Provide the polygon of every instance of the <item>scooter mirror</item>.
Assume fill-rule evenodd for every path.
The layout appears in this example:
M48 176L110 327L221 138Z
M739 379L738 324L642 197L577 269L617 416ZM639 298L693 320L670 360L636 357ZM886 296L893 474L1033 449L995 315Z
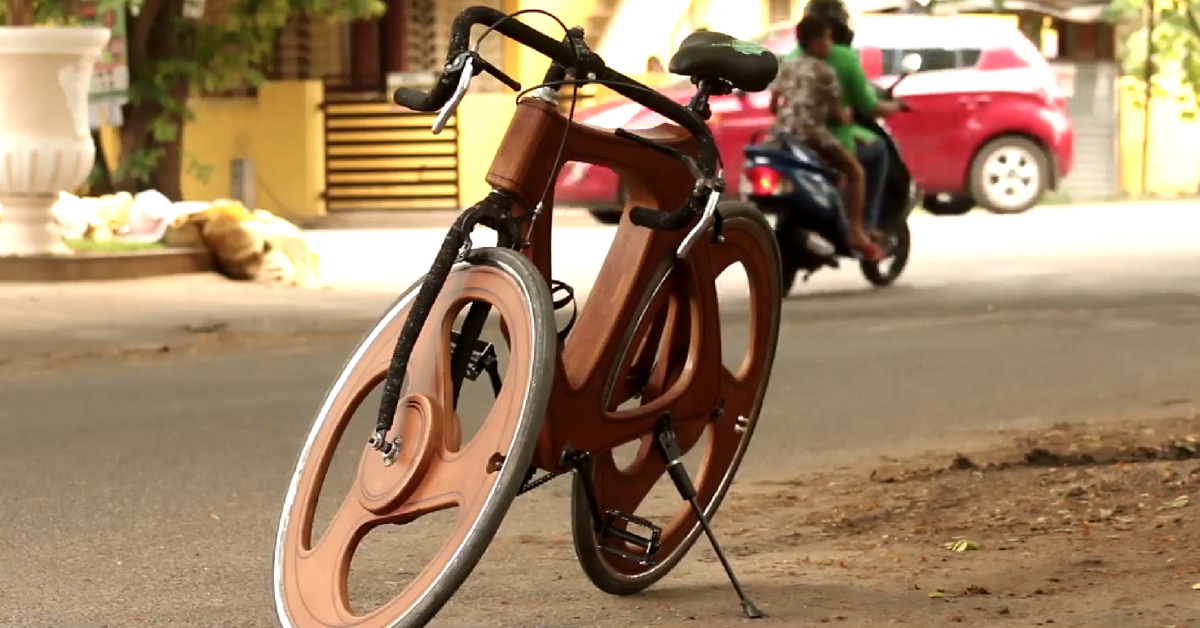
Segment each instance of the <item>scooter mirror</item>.
M887 90L890 96L899 84L905 80L908 76L919 71L922 64L922 58L920 54L916 53L908 53L901 59L901 72L894 83Z
M901 68L904 74L910 74L918 72L922 66L922 58L920 54L916 53L909 53L904 56L901 63Z

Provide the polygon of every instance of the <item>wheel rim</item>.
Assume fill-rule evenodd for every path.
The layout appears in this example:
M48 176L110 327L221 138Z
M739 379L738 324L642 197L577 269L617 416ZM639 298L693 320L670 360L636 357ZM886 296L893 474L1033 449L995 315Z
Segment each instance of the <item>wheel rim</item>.
M887 255L881 260L874 262L863 260L861 266L868 279L877 284L888 284L894 281L903 272L908 260L911 244L909 228L905 225L900 226L899 230L890 236L887 248Z
M1037 158L1028 150L1014 146L1007 146L991 153L985 161L982 173L982 182L985 193L993 204L1002 208L1014 208L1026 206L1035 199L1041 186L1041 172Z
M730 484L753 434L774 355L779 316L779 260L769 252L775 247L771 230L746 229L742 219L725 220L724 243L712 247L712 269L714 277L736 263L743 263L751 288L750 344L736 373L722 366L722 392L726 409L720 418L709 421L676 422L674 427L685 454L707 435L701 469L693 478L701 505L709 518L714 514ZM577 551L588 551L593 561L599 563L611 579L627 583L652 582L671 569L683 556L701 531L689 506L683 504L663 527L658 563L648 568L599 549L596 535L588 536L592 543L577 544ZM626 470L618 469L611 452L600 452L595 456L594 475L597 497L602 509L635 513L655 483L665 472L665 467L647 439L643 440L635 462ZM648 344L662 356L652 373L650 395L643 397L643 404L668 391L689 357L677 348L686 345L690 330L684 322L692 317L688 308L674 305L643 319L643 327L662 326L662 341ZM674 273L664 282L663 290L679 289L675 281L686 273Z
M356 407L384 374L416 291L412 288L391 309L359 347L328 394L304 446L288 492L276 540L273 587L278 620L286 628L345 627L394 628L412 616L444 604L430 595L464 557L465 546L481 535L492 514L509 506L500 489L525 471L496 464L497 451L511 457L530 416L527 393L534 378L534 356L538 354L533 311L514 276L495 267L460 265L450 276L414 348L406 380L408 392L398 408L396 424L389 436L404 436L401 452L393 466L383 466L382 455L365 445L355 480L319 542L313 543L313 522L317 501L334 452ZM349 609L348 576L355 549L370 530L381 525L410 523L421 516L456 506L459 510L452 533L430 561L395 598L363 616ZM509 359L499 396L475 437L461 444L461 425L451 403L448 361L450 331L456 314L471 300L489 303L505 322L511 340Z
M897 236L891 236L887 251L887 255L882 259L874 263L877 273L884 277L891 277L896 270L906 252L903 240Z

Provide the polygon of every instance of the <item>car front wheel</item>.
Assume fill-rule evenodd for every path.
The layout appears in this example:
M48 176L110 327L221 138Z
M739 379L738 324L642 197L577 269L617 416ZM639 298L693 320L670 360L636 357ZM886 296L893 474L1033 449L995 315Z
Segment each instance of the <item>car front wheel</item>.
M599 207L590 209L589 212L595 220L604 225L616 225L620 222L627 199L627 194L623 185L621 185L618 192L618 197L615 206L611 207Z
M588 211L596 221L605 225L615 225L619 223L623 212L619 209L609 208L595 208Z
M1003 214L1012 214L1024 212L1037 204L1050 183L1051 176L1049 160L1042 148L1025 138L1011 136L999 138L990 142L981 149L973 161L971 172L971 193L978 205L994 213Z

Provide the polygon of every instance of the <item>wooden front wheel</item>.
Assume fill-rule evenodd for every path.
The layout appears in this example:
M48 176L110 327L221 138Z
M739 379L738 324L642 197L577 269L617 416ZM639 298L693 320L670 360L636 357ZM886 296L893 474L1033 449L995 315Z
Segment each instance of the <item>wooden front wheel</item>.
M413 628L425 625L459 588L480 559L517 494L530 463L551 390L556 348L550 291L526 258L506 249L480 249L452 270L416 343L405 378L406 395L401 401L391 435L403 438L399 455L391 465L366 442L370 432L346 432L355 409L383 378L420 283L400 297L356 349L325 398L301 452L284 503L274 551L273 592L277 620L283 628ZM486 303L508 329L507 364L502 373L503 384L474 437L465 441L449 372L451 335L457 314L469 303ZM375 610L351 609L348 579L355 552L369 531L380 526L410 526L426 515L456 508L452 522L435 531L448 537L423 565L403 565L408 547L402 544L387 551L392 581L401 566L409 576L407 584L384 582ZM347 494L321 495L334 452L343 436L363 441L357 472ZM321 538L314 538L314 518L319 498L340 503ZM431 531L419 527L404 540L422 540Z

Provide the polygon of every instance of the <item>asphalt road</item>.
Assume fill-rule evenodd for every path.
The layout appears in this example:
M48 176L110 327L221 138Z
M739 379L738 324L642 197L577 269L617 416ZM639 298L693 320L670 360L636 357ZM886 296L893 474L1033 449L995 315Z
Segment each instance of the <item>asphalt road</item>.
M1136 212L1096 211L1099 219L1081 223L1045 212L999 219L924 221L915 231L916 258L904 282L889 291L870 291L852 269L817 278L787 301L775 376L742 479L788 479L819 465L844 464L928 447L946 437L1004 426L1112 416L1182 400L1200 401L1200 217L1200 211L1182 205ZM324 391L357 338L345 332L369 320L385 297L361 295L312 316L326 323L338 316L344 324L326 335L281 336L275 341L21 370L0 371L0 626L39 628L270 626L269 561L278 511L296 453ZM530 625L518 609L477 610L478 604L493 604L502 587L547 587L535 573L528 584L500 584L521 568L486 560L459 601L448 606L440 625ZM510 550L527 537L569 535L564 482L521 499L496 542ZM570 546L530 548L556 564L567 589L587 599L601 598L572 567ZM549 625L607 625L608 611L591 609L576 617L545 618ZM732 342L746 333L746 317L734 299L722 329ZM31 332L0 339L31 361ZM188 322L167 317L154 324L166 326ZM607 230L595 229L592 238L603 243ZM304 331L303 319L284 331Z

